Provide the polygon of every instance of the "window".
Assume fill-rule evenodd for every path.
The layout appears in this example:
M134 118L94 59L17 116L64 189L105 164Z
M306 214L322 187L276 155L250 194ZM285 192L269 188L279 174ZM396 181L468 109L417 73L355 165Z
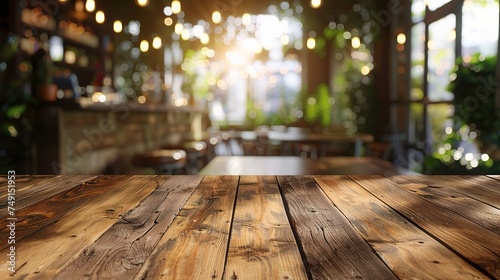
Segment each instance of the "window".
M405 24L403 20L398 28L393 32L395 37L403 31L410 38L411 46L410 59L400 63L396 70L407 68L411 70L408 75L397 75L395 96L400 96L398 102L393 103L393 107L400 107L405 103L408 109L407 119L392 115L393 120L400 127L406 127L407 141L410 145L407 165L423 172L423 157L419 156L415 157L411 156L416 150L420 150L422 155L430 155L443 149L443 143L454 126L452 118L455 109L452 104L454 97L452 93L448 91L448 86L454 78L452 74L458 58L462 57L465 62L470 61L473 56L478 53L483 57L496 55L498 51L499 17L499 4L497 0L435 0L431 1L413 0L407 9L411 16L411 24ZM394 53L401 53L398 48Z

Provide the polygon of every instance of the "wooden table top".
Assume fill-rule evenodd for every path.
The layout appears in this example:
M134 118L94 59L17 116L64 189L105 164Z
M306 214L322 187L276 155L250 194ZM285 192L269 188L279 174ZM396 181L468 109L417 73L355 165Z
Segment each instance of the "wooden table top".
M374 141L374 136L370 134L362 134L362 133L350 135L343 133L329 133L295 132L290 132L270 131L267 135L270 140L280 141L285 142L289 141L290 142L351 142L360 141L369 143Z
M483 279L500 278L500 176L199 176L64 176L18 176L8 184L6 176L0 177L1 228L0 279L290 279ZM7 184L15 190L15 203L8 205ZM9 258L15 262L15 274L11 276ZM9 236L14 236L15 244L8 245ZM11 213L2 210L12 206Z
M307 132L303 131L299 132L281 131L274 131L272 130L261 134L265 136L271 140L285 142L353 142L360 141L364 142L369 143L374 141L374 136L371 134L362 133L352 134L347 134L343 132L326 132L322 133L318 132ZM226 133L232 134L233 137L241 138L245 140L255 140L259 134L255 131L232 131Z
M377 158L369 157L318 157L317 159L305 158L294 156L217 156L204 167L199 173L201 175L344 175L348 174L353 175L386 175L407 174L411 173L409 170L398 167L389 162Z

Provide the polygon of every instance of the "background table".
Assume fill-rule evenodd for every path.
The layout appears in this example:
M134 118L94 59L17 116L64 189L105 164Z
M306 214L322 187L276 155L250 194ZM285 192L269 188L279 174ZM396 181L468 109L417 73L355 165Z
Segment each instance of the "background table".
M280 131L273 130L262 132L250 131L233 131L232 133L234 138L238 139L240 143L245 142L249 142L263 145L280 144L282 145L283 155L293 155L298 153L294 149L294 145L299 144L304 144L318 146L319 148L319 156L326 156L326 151L327 147L333 144L354 144L354 156L361 156L363 145L374 142L374 136L370 134L366 134L362 133L350 135L343 132L324 132L324 133L304 131Z
M199 174L204 175L343 175L348 174L355 175L382 175L411 174L411 171L394 165L389 162L377 158L367 157L320 157L316 159L296 157L294 156L217 156L202 169Z
M477 279L500 278L500 178L481 176L445 176L439 177L417 176L100 176L25 176L16 178L15 215L10 217L6 211L0 212L2 249L0 253L0 279L289 279ZM9 276L7 257L10 249L7 243L9 218L15 218L16 275ZM2 210L7 207L7 184L5 176L0 178Z

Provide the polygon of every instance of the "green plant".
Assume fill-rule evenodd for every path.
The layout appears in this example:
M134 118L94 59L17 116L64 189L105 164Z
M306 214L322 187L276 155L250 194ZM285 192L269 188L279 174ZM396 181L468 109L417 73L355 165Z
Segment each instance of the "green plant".
M20 40L18 36L10 35L5 38L0 45L0 151L2 151L0 158L0 173L5 173L6 170L15 169L19 171L23 170L20 166L31 156L29 144L32 127L32 118L29 112L29 108L36 102L31 93L29 85L29 76L27 72L22 75L15 75L11 67L16 67L14 59L18 52Z
M477 54L471 57L471 61L467 63L459 59L452 75L455 79L451 81L448 88L454 95L453 103L455 107L454 118L458 125L467 124L476 128L479 133L479 142L500 145L500 110L495 108L496 100L495 92L496 88L495 79L496 62L497 60L496 56L486 57Z
M43 49L39 49L33 56L33 83L36 85L48 85L53 83L53 76L52 78L53 70L53 64L47 52Z
M331 123L332 106L330 103L330 92L328 86L325 84L320 84L316 91L315 96L308 97L306 101L305 112L305 120L310 123L318 123L324 127L328 127Z

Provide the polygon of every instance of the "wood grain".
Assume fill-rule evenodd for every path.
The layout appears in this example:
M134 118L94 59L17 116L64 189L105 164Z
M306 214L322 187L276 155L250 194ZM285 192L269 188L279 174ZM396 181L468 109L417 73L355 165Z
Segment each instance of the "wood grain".
M487 273L493 277L500 278L500 260L499 256L500 252L500 236L469 220L448 209L441 207L418 196L400 187L392 181L386 178L379 176L350 176L365 189L410 221L454 251L463 256L478 267L482 269L482 272Z
M409 221L404 218L346 176L314 176L314 178L332 201L349 220L362 236L400 279L434 279L438 274L440 279L487 279L490 278L480 272L450 250L435 240Z
M494 207L490 205L454 191L453 188L447 187L441 187L441 185L447 184L438 177L433 185L422 184L405 181L405 178L388 178L398 183L398 185L403 188L418 195L423 198L440 206L451 210L468 219L480 225L493 232L500 233L500 209Z
M119 177L101 176L93 180L87 181L80 184L76 185L63 192L34 204L28 207L16 211L16 241L20 242L25 238L59 221L60 218L72 211L82 203L89 201L103 194L108 190L113 188L115 183L125 180L125 176ZM4 240L9 233L9 229L3 226L0 230L0 239ZM55 177L56 181L52 183L52 180L46 183L50 186L57 186L52 184L56 182L63 183L62 177ZM0 218L0 224L7 224L7 217ZM5 243L0 245L2 249L6 248L8 244Z
M397 181L399 177L406 182L410 181L416 183L426 184L430 186L434 186L452 189L454 192L462 194L483 202L500 209L500 201L497 199L500 194L500 181L484 176L439 176L397 176L391 177L393 181Z
M16 175L15 186L16 191L15 195L16 201L15 208L17 212L29 206L68 190L82 183L96 178L96 176L80 175L68 177L60 176L51 176L17 177ZM0 193L0 209L7 207L7 191ZM0 218L7 215L7 211L0 211Z
M307 260L311 276L316 279L327 279L331 278L340 279L354 278L373 279L397 279L391 271L377 256L372 249L352 226L346 218L330 201L311 177L307 176L301 176L285 177L279 176L278 181L281 188L295 228Z
M307 279L307 275L291 228L284 207L275 177L242 176L240 180L231 236L225 277L232 280L235 276L239 279Z
M85 247L91 244L105 232L125 213L134 207L166 180L166 178L150 176L112 176L107 183L113 186L105 192L88 201L81 199L68 198L77 206L58 218L57 222L45 227L30 238L17 243L16 251L17 257L17 263L16 278L25 279L51 279L66 265L80 254ZM8 279L7 263L3 261L0 265L0 279ZM6 255L7 251L2 249L0 255ZM52 208L46 208L38 211L46 211ZM63 201L55 201L52 206Z
M183 207L142 268L136 279L156 279L160 278L175 279L206 279L219 278L223 275L234 205L237 191L238 177L234 176L227 177L211 176L206 176Z
M70 279L75 277L80 278L93 279L130 278L135 275L153 250L195 188L201 182L202 176L174 176L161 185L135 208L126 214L93 244L86 249L54 279Z

